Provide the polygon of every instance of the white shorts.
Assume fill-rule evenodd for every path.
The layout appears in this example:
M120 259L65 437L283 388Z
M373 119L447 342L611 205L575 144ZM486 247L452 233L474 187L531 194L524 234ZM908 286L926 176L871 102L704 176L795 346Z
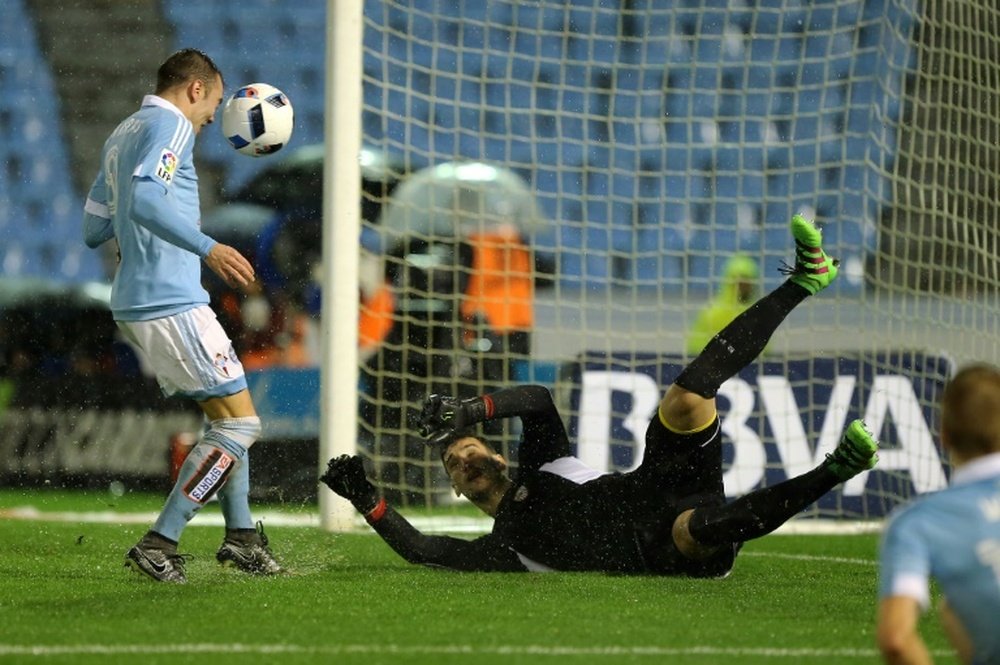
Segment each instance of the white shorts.
M178 314L158 319L143 321L116 321L117 325L148 367L155 375L164 395L184 395L199 402L212 398L235 394L247 388L244 369L228 336L219 323L214 312L206 304Z

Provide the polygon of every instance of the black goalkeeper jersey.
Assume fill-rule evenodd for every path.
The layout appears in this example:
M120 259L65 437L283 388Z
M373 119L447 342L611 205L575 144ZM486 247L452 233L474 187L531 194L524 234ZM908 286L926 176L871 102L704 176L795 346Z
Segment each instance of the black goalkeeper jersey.
M589 471L577 458L563 457L546 464L537 470L523 470L500 503L492 533L500 543L517 553L522 563L533 570L601 571L623 573L651 572L642 550L643 542L651 539L650 522L657 516L645 513L634 495L637 489L628 476L616 474L604 475L580 483L575 478ZM676 513L668 509L666 519L671 524Z
M670 529L682 503L657 486L650 474L639 471L626 474L600 474L570 455L570 446L564 426L546 387L528 385L492 393L496 417L521 416L523 428L518 458L519 466L512 485L499 504L492 532L475 540L423 535L391 508L372 526L392 548L409 562L462 570L493 571L599 571L622 573L687 574L685 562L673 546Z

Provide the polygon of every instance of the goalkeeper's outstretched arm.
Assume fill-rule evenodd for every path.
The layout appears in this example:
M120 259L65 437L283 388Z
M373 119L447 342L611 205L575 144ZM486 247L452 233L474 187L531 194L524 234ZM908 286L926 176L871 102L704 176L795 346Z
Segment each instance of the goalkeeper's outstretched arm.
M463 571L498 572L526 572L525 568L513 551L504 547L491 533L474 540L467 540L446 536L432 536L423 534L409 523L405 518L381 500L376 515L366 515L366 519L372 527L395 552L410 563Z
M514 552L504 546L491 534L471 541L444 536L428 536L419 531L387 504L367 478L360 456L342 455L329 461L326 471L320 478L331 490L351 502L373 528L394 551L411 563L468 571L522 571L527 570Z

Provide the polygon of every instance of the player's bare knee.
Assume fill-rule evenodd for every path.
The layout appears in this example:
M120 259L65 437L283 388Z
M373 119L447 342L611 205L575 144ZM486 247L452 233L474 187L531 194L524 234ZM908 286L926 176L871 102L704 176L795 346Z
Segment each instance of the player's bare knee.
M688 509L680 514L675 520L672 529L672 535L673 541L678 550L686 557L695 560L702 560L708 558L719 550L719 546L706 546L699 542L692 536L689 526L694 509Z
M706 426L715 416L715 405L714 400L708 399L673 383L667 390L659 405L659 414L666 427L676 431L687 431Z

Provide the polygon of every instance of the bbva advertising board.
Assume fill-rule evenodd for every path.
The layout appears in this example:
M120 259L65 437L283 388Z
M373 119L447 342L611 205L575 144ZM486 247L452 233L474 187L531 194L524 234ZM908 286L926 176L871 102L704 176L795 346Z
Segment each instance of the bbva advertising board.
M881 442L880 461L876 470L862 473L821 499L820 510L871 517L882 516L903 500L946 487L948 467L938 440L940 395L954 368L947 357L901 352L841 357L817 357L753 363L723 384L717 398L724 436L725 488L731 498L809 471L834 449L846 425L855 418L863 418ZM600 470L627 470L639 464L643 451L645 429L663 394L686 364L682 357L656 354L586 353L564 374L569 386L570 436L577 446L576 453L586 464Z

